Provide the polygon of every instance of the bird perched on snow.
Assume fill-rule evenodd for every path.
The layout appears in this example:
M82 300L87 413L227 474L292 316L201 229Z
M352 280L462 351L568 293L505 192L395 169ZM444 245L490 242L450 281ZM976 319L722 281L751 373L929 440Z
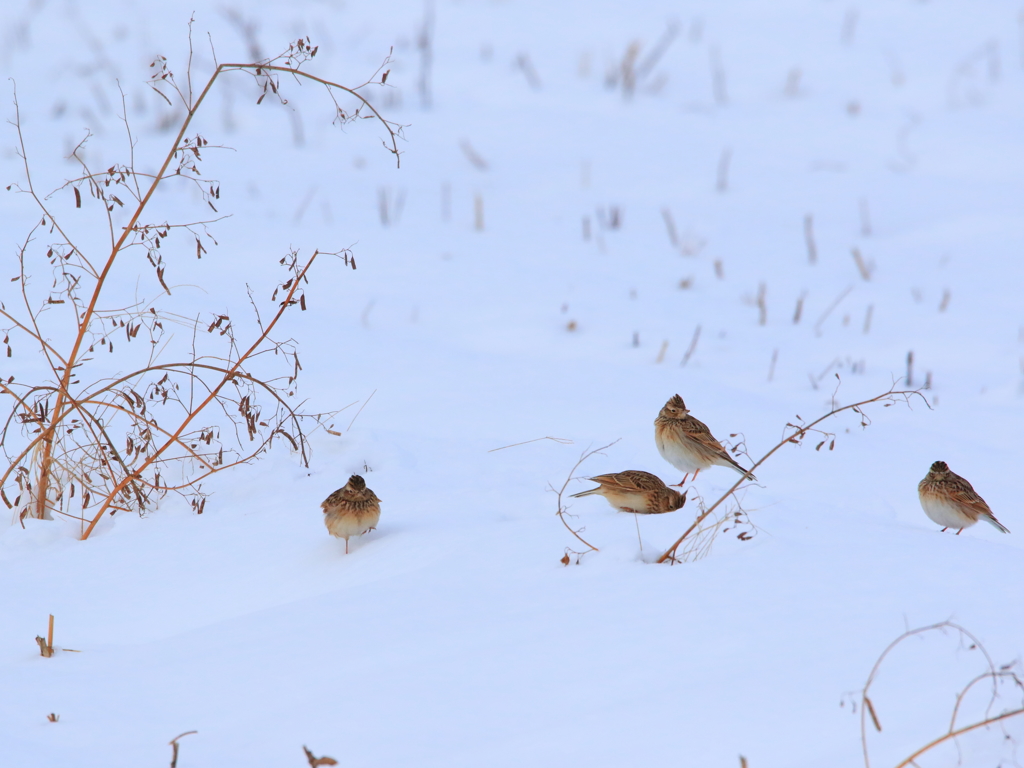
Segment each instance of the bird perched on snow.
M572 495L573 498L596 494L604 496L609 503L619 511L640 514L662 514L680 509L686 503L686 495L669 488L657 477L644 471L634 470L627 470L622 472L600 475L588 479L599 484L598 487Z
M321 505L325 515L325 523L328 530L333 536L345 539L345 550L347 555L350 536L361 535L375 528L380 520L380 500L359 475L352 475L345 486L331 494Z
M655 421L655 438L658 449L663 458L685 474L681 487L692 472L695 480L700 470L717 465L731 468L752 480L757 480L751 473L741 467L714 437L706 425L691 415L682 398L677 393L663 407Z
M921 504L927 516L942 527L943 532L949 528L958 528L957 535L964 529L982 520L992 525L1005 534L1011 532L996 519L988 505L975 491L967 480L952 472L944 461L935 461L929 471L918 487Z

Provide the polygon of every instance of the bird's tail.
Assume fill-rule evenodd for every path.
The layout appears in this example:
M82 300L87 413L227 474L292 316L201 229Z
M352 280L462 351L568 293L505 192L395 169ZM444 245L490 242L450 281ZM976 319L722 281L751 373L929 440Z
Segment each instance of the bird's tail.
M999 530L1004 533L1010 533L1009 529L1008 529L997 520L993 515L989 514L983 514L981 518L995 527Z
M749 471L745 469L736 462L730 458L729 460L730 462L728 466L746 477L746 479L756 482L756 477Z

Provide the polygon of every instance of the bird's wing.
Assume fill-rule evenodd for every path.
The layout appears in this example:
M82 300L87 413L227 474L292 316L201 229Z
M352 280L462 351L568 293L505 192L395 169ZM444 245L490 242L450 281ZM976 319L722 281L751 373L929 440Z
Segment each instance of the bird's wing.
M327 508L336 506L345 498L344 493L345 489L342 488L335 491L331 494L322 502L321 507L326 511Z
M623 490L637 492L662 491L667 487L658 477L644 471L634 470L628 470L606 476L611 479L610 485L614 485Z
M705 424L690 416L680 425L690 438L697 442L710 453L725 460L742 472L748 473L732 456L711 433L709 429Z
M595 482L601 485L619 486L618 480L617 480L619 473L609 473L588 478L590 481Z
M704 423L689 415L686 419L680 420L679 427L689 437L699 442L704 446L710 449L724 453L724 448L712 434L709 429Z
M970 483L965 479L954 474L947 484L947 490L952 500L974 510L980 514L992 515L990 508L987 504L974 490Z

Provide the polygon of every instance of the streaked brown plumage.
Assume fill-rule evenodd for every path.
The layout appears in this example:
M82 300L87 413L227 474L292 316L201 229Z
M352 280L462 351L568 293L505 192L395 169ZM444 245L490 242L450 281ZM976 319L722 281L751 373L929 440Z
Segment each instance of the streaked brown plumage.
M347 484L330 495L321 505L325 515L325 523L328 530L333 536L345 539L345 550L347 555L349 549L349 537L363 534L376 527L380 517L380 501L373 491L367 487L363 478L358 475L352 475Z
M680 509L686 503L686 495L669 488L657 477L647 472L636 470L628 470L623 472L600 475L589 479L599 484L598 487L572 495L573 498L595 494L604 496L611 505L620 511L641 514L662 514Z
M936 523L943 526L943 532L948 528L958 528L957 535L964 529L983 519L1005 534L1011 532L997 520L988 505L975 491L967 480L951 471L945 462L935 461L918 487L921 504L927 516Z
M655 438L658 449L663 458L685 474L681 487L692 472L695 480L699 471L716 465L728 467L744 475L751 480L757 480L754 476L738 464L713 435L705 424L691 415L682 398L677 393L663 407L655 421Z

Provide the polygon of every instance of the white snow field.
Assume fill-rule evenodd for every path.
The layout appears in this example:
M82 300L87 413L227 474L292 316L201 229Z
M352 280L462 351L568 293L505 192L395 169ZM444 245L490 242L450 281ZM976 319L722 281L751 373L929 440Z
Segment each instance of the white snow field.
M287 106L260 96L250 76L230 74L215 86L195 126L211 142L202 171L222 184L215 246L198 262L190 237L165 246L176 299L197 310L248 314L246 284L267 301L286 251L353 249L358 269L325 258L313 269L306 311L287 314L283 334L299 341L303 367L296 396L315 410L341 409L333 435L317 431L309 470L281 442L265 460L214 476L203 515L173 497L147 516L108 515L85 542L75 521L8 520L0 531L0 765L117 768L167 765L181 732L178 766L306 766L302 745L345 766L651 766L806 768L862 766L860 691L881 651L906 630L949 620L970 630L999 668L1024 654L1024 509L1021 505L1024 412L1024 8L1019 0L819 0L698 2L504 1L218 3L10 0L0 11L4 118L14 120L11 79L15 80L33 180L46 191L81 173L66 157L90 130L86 151L96 169L127 160L119 82L140 168L153 170L173 140L172 110L145 85L158 53L182 80L193 10L193 81L204 84L217 60L242 62L273 54L305 34L320 49L307 71L354 86L369 78L394 46L387 85L369 96L387 117L406 126L399 169L374 120L332 127L333 104L321 87L282 79ZM670 566L652 562L694 521L698 494L711 504L740 476L719 467L700 473L682 511L635 520L594 497L571 500L569 521L599 550L561 564L566 548L585 550L556 517L556 494L584 451L619 441L580 466L566 493L584 490L591 475L637 468L680 482L653 444L653 418L674 392L719 436L761 458L794 422L907 385L907 355L913 352L912 382L930 402L864 407L870 426L848 411L826 422L836 446L785 445L740 494L752 526L721 531L704 557ZM958 691L988 669L982 652L952 630L909 638L885 660L870 694L883 731L867 726L872 766L894 766L949 729ZM970 480L1011 534L983 525L944 535L922 512L915 487L936 459ZM948 740L916 761L919 766L1019 766L1023 715ZM319 503L357 471L383 501L380 527L345 547L326 533ZM17 307L17 249L40 215L26 195L0 193L4 305ZM962 700L956 723L965 726L1022 706L1020 687L981 681ZM191 190L166 184L153 217L186 222L210 213ZM125 304L162 293L139 257L114 277ZM103 250L102 222L62 192L51 203ZM0 373L29 381L38 357L14 331ZM4 125L0 182L24 183L14 127ZM52 613L56 655L43 659L35 642Z

